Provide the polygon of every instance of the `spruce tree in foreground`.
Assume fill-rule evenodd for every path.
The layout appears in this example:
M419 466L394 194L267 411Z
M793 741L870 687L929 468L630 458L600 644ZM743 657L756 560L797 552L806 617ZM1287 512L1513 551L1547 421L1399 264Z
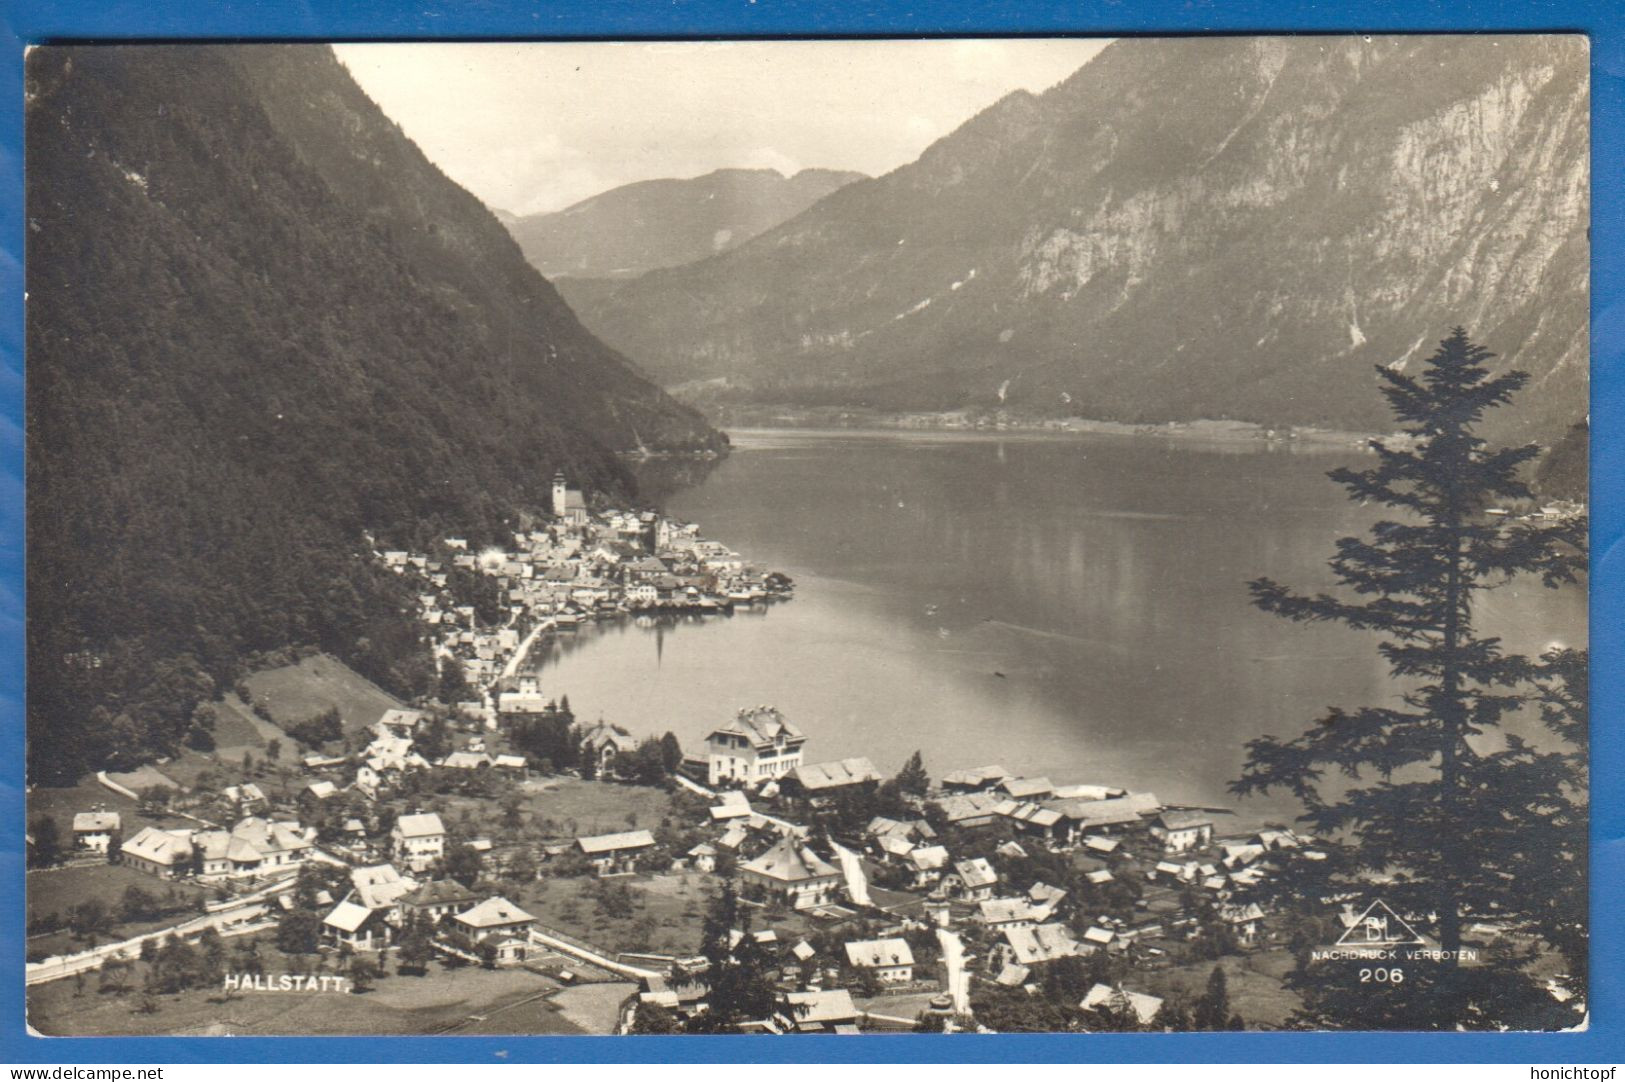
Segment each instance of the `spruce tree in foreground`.
M1405 449L1371 444L1379 462L1371 469L1331 471L1353 500L1394 510L1365 536L1340 539L1329 565L1346 595L1302 595L1265 578L1250 584L1256 606L1298 622L1335 622L1380 635L1379 647L1400 692L1390 701L1348 709L1333 708L1296 739L1254 739L1235 794L1291 791L1304 805L1303 821L1322 837L1341 842L1338 864L1353 873L1391 876L1380 896L1398 912L1435 916L1427 931L1447 953L1461 949L1465 924L1479 919L1536 935L1568 954L1578 943L1583 966L1584 909L1576 917L1574 897L1583 899L1585 790L1583 724L1553 686L1584 699L1584 684L1563 680L1579 662L1571 655L1549 655L1543 663L1507 652L1476 623L1475 601L1482 592L1515 579L1537 580L1549 589L1575 582L1584 572L1586 523L1583 517L1554 522L1498 521L1487 509L1533 496L1519 475L1540 451L1535 445L1493 450L1474 431L1487 412L1508 403L1529 379L1523 372L1490 373L1488 353L1457 328L1414 375L1379 367L1382 389L1410 443ZM1327 1027L1467 1028L1553 1025L1554 999L1523 976L1519 959L1506 958L1499 964L1461 966L1452 961L1408 966L1402 984L1352 987L1354 964L1324 963L1299 984L1306 996L1305 1024ZM1537 746L1502 732L1501 725L1528 700L1542 698L1549 737Z

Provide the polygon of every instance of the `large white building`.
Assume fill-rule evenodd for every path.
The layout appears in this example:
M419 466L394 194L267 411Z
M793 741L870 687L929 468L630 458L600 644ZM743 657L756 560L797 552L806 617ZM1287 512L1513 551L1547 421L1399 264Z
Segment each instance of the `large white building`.
M805 736L774 707L760 706L755 708L741 710L734 719L712 731L706 738L709 783L714 785L727 780L753 787L787 774L800 766Z
M434 813L400 815L391 831L393 856L415 872L424 871L444 857L446 832L439 815Z

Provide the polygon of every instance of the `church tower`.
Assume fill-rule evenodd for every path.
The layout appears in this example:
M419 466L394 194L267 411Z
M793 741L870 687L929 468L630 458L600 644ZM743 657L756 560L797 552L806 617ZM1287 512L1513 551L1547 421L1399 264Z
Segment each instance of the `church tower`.
M566 515L567 505L567 488L565 476L562 469L555 472L552 483L552 511L555 516L562 518Z

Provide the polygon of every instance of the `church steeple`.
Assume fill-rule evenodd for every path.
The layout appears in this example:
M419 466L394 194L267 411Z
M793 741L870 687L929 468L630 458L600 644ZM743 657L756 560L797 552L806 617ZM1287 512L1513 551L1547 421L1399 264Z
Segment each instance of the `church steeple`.
M555 472L552 483L552 508L554 515L561 518L566 515L567 507L567 489L566 478L561 468Z

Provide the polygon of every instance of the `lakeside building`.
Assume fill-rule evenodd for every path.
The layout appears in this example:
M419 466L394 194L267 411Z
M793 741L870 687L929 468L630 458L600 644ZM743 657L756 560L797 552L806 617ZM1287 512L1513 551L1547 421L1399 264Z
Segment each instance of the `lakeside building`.
M878 785L882 779L872 762L865 756L835 761L804 765L789 772L784 783L785 794L792 796L804 796L815 803L821 803L833 798L840 790L851 788L871 788Z
M711 731L706 738L707 777L710 785L732 782L753 786L788 775L801 765L805 735L773 706L741 709L733 720Z

